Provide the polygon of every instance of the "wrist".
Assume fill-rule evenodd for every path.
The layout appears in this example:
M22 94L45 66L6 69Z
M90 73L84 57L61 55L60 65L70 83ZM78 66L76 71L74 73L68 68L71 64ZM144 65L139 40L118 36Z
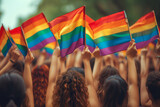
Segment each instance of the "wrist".
M131 60L129 59L133 60L135 58L131 56L127 56L127 60Z
M83 59L84 64L85 63L89 62L91 61L87 59Z
M15 63L16 63L14 60L10 59L9 61L14 64Z

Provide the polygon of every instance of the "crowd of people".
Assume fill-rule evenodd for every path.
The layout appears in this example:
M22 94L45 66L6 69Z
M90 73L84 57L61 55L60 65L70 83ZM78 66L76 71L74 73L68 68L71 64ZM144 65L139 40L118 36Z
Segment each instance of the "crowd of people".
M100 56L100 51L97 47L93 53L90 52L86 46L85 46L83 50L77 49L71 54L65 57L60 57L60 49L57 45L52 55L53 56L48 56L44 49L42 52L28 50L28 55L24 58L15 45L12 46L5 57L1 53L0 58L0 107L160 107L160 42L160 38L158 41L154 49L150 49L146 46L145 48L141 49L141 54L137 55L136 43L132 39L126 51L126 55L119 53L118 56L112 54L104 56Z

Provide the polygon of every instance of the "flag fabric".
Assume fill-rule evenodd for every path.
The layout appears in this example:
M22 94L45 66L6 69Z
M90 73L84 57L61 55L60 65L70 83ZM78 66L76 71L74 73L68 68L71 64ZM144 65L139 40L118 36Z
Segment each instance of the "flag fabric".
M153 11L149 13L142 17L134 24L130 27L130 31L132 35L132 38L135 39L137 49L142 48L149 44L149 43L153 41L159 37L158 29L155 16L154 12Z
M83 6L66 14L56 18L50 22L50 26L51 30L55 36L58 41L60 48L61 52L60 53L62 57L63 57L71 53L77 48L82 45L84 45L85 31L85 7Z
M11 30L9 30L9 32L14 42L15 43L22 54L24 56L28 55L27 54L27 49L28 51L27 46L27 45L23 34L22 31L21 27L16 27L18 28L15 28Z
M49 27L49 26L48 22L43 13L41 13L37 15L24 22L22 25L22 27L24 34L26 40L28 45L28 48L30 48L30 50L35 50L43 48L43 47L49 43L57 41L56 40L54 36Z
M93 23L95 21L92 19L87 15L85 15L86 21L86 28L85 26L86 30L85 28L86 34L86 44L88 47L91 53L92 52L93 52L96 47L96 44L94 42L94 35L92 29L91 29L89 24Z
M56 42L53 42L46 45L46 46L41 49L41 50L45 49L46 53L50 56L52 55L56 46Z
M6 33L5 29L2 24L0 31L0 50L4 56L6 56L10 48L11 48L12 44L9 38Z
M124 50L126 50L129 45L129 41L131 40L128 27L128 24L126 20L127 19L126 16L125 11L123 11L104 17L103 17L90 24L91 27L93 31L94 35L94 41L99 48L101 53L101 55L106 55L110 54Z

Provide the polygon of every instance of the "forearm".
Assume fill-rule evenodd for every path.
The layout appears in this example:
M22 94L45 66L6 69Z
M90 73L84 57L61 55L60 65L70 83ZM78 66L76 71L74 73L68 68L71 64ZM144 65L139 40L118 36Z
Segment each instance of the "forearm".
M119 72L121 77L127 82L127 73L126 66L124 62L124 61L120 62L119 63Z
M95 58L95 62L93 70L93 76L94 80L98 80L99 76L101 72L102 58L103 57L97 57L99 58Z
M127 56L128 68L128 84L130 85L135 84L133 85L138 85L138 78L135 64L134 58L128 57Z
M82 61L82 56L80 51L79 51L76 56L75 63L75 65L73 66L77 67L81 67Z
M33 89L32 78L31 72L30 65L29 63L25 63L24 71L23 76L26 87L26 89L29 88L29 89Z
M60 66L61 64L60 69L60 73L62 74L66 72L65 63L65 61L60 61Z
M84 64L85 76L85 80L88 86L89 85L93 85L93 78L91 69L89 60L83 60Z
M128 107L139 107L139 95L138 80L137 73L135 64L134 59L135 58L131 58L127 57L128 65Z
M0 64L0 70L6 65L9 60L9 56L8 53L6 57L4 57L4 58Z
M75 58L75 53L73 53L69 55L67 59L66 68L68 69L74 66Z
M1 75L7 72L13 65L13 63L9 61L0 71L0 75Z
M36 66L37 65L40 66L44 63L45 59L45 56L42 54L41 54L38 59L37 62Z
M140 93L142 94L140 96L141 98L140 97L141 101L140 99L142 106L146 106L145 107L149 105L150 107L151 105L151 100L149 99L148 90L147 92L146 82L149 72L149 57L147 57L143 55L141 57L141 75L140 73L141 78L140 81L141 79L140 89Z
M57 68L58 64L57 66L58 58L56 55L52 55L51 65L50 65L49 78L49 84L51 81L51 83L56 81L56 77L58 74Z

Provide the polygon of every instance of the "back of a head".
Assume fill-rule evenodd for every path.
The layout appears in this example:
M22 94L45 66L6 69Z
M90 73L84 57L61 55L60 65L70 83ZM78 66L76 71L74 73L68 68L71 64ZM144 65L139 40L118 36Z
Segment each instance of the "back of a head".
M57 80L55 88L53 94L53 106L58 107L87 107L88 103L88 92L87 87L86 87L84 78L81 74L76 71L70 71L72 70L68 71L59 76Z
M148 88L148 90L152 97L152 100L155 101L160 100L160 72L152 72L150 73L149 74L147 80L146 85Z
M40 66L35 66L32 71L33 84L33 88L34 102L34 106L37 107L43 107L45 104L46 93L47 89L48 83L49 69L47 65L44 64Z
M68 72L72 71L76 71L83 75L84 78L85 76L84 69L79 67L73 67L71 68L70 68L66 71Z
M101 106L106 107L118 107L122 106L123 103L125 98L127 95L128 86L124 79L117 75L113 75L115 76L111 76L106 79L103 86L104 88L104 95L102 104L104 104Z
M117 69L116 68L109 65L110 66L106 66L102 71L100 75L99 80L100 84L104 85L103 84L105 79L109 77L110 76L115 75L119 75L119 73Z
M98 88L97 92L99 100L102 102L103 94L103 86L105 79L106 79L111 76L114 75L119 75L118 70L115 68L110 66L106 66L102 71L99 77L99 81Z
M6 73L0 76L0 106L3 107L12 107L10 106L14 107L16 106L20 107L23 102L25 98L25 86L23 78L18 74L16 73Z

